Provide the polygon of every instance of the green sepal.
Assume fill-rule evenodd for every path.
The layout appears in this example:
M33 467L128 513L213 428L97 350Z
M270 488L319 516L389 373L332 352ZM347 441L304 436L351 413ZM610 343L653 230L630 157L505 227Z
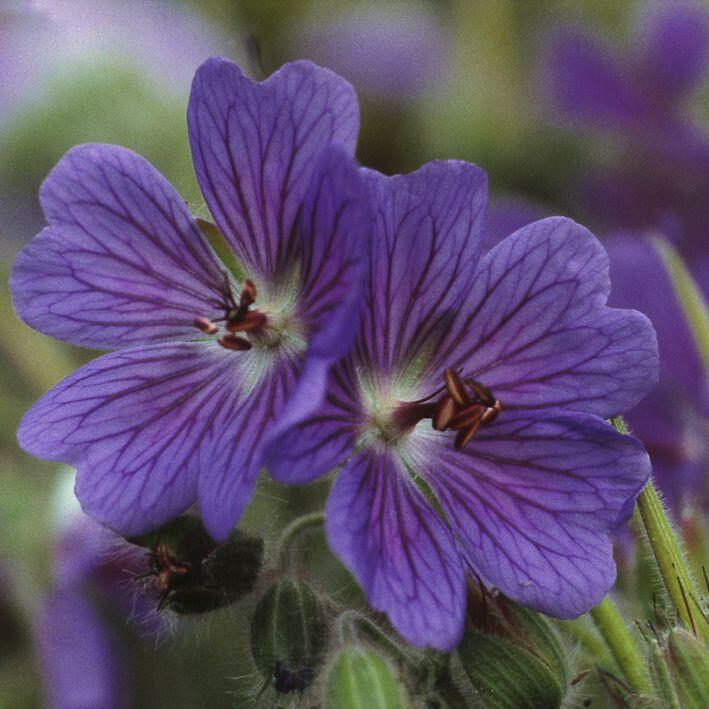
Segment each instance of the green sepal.
M212 611L234 603L252 591L256 583L261 569L263 553L263 540L235 529L226 541L220 544L213 540L198 517L193 515L182 515L155 531L127 541L150 550L150 556L160 559L159 548L167 547L170 556L178 566L188 569L185 573L172 575L169 587L160 600L160 607L165 607L180 615L192 615Z
M466 674L486 705L498 709L529 709L537 707L541 709L552 709L560 706L562 699L562 691L558 681L554 676L546 663L530 652L498 636L486 635L477 631L467 631L457 651Z
M269 587L257 605L251 623L251 649L254 662L264 679L269 680L273 677L275 664L280 662L287 671L299 673L305 670L308 676L323 662L327 639L327 628L322 604L309 585L301 581L285 579Z
M353 645L341 651L337 656L331 666L326 680L324 709L401 709L412 706L405 688L398 679L391 663L372 649L357 645Z
M497 599L497 605L506 623L507 628L518 644L523 645L541 659L549 668L557 678L562 689L568 685L569 677L569 668L566 654L557 634L549 622L540 614L523 607L499 595Z
M682 701L682 706L688 709L701 709L706 706L709 698L709 649L703 641L682 628L675 628L669 633L667 652L668 660L678 693Z

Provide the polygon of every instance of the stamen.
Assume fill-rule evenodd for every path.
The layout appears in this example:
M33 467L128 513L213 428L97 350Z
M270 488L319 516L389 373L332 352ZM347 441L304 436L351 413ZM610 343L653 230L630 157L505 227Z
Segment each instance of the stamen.
M454 401L459 406L464 406L469 405L470 400L464 388L463 382L457 372L447 367L444 372L444 378L448 392Z
M227 349L238 351L246 351L252 348L252 343L241 337L231 334L227 334L218 339L218 344Z
M436 403L426 403L435 396L438 392L423 399L402 403L396 408L396 421L401 431L410 429L423 419L431 418L433 428L438 431L451 430L457 432L454 442L455 448L460 449L470 442L480 427L491 423L495 420L502 409L502 403L497 400L489 388L477 380L470 378L463 380L457 372L451 368L444 369L445 391Z
M432 421L433 428L436 430L441 431L445 430L448 426L455 413L455 402L448 394L440 399L435 411Z
M247 311L241 319L231 319L227 321L226 330L233 333L253 330L261 328L266 324L267 318L263 313L256 311Z
M193 325L198 329L204 333L209 335L214 334L218 332L218 328L212 321L205 317L198 317L193 320Z

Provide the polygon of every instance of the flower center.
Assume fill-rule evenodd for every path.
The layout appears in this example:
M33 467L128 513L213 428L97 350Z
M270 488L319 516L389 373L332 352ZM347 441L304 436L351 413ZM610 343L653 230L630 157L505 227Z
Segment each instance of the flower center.
M245 351L251 349L253 342L242 335L247 335L257 338L267 336L267 316L262 312L251 308L255 302L257 293L255 285L252 281L246 279L240 293L238 305L230 294L229 299L225 306L225 313L224 317L212 320L201 316L194 319L193 325L202 332L209 335L214 335L221 332L221 327L216 323L223 323L224 332L216 341L224 348L237 351Z
M448 368L444 372L444 387L425 399L411 402L401 402L394 411L394 420L401 431L405 431L414 427L421 420L430 418L434 429L439 431L450 430L457 431L454 444L457 449L462 449L470 441L481 426L492 423L502 409L502 403L496 399L490 389L473 378L462 379L454 369ZM437 401L432 398L441 393Z

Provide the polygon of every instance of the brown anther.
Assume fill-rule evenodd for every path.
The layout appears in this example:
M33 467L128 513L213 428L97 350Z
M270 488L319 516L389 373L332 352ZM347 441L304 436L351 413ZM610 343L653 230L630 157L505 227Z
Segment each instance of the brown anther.
M444 372L444 378L447 391L457 406L465 406L470 404L470 399L465 391L464 384L457 372L450 368L446 368Z
M454 440L454 445L457 449L461 449L471 441L482 422L482 418L478 418L470 427L459 431Z
M452 430L458 430L465 429L474 424L481 422L485 412L485 407L481 404L476 403L458 412L450 421L449 426Z
M244 282L240 295L240 305L242 309L251 305L255 302L257 293L255 284L251 280L247 279Z
M491 423L495 420L502 409L502 403L498 400L494 400L493 405L485 409L481 419L481 424L487 424Z
M502 404L494 396L490 389L474 379L467 378L464 382L458 373L450 367L444 371L445 388L446 392L439 400L432 418L433 429L444 430L449 429L457 432L454 443L457 449L463 448L474 436L480 426L492 423L502 409Z
M193 320L193 326L200 330L202 332L206 334L215 334L218 330L218 328L212 321L205 317L198 317Z
M446 429L455 414L455 401L448 395L444 395L437 404L434 415L432 419L432 425L435 430L442 431Z
M232 333L249 331L261 328L266 324L267 318L263 313L256 311L248 311L239 319L234 318L227 321L226 329Z
M246 351L251 349L252 345L249 341L241 337L231 334L227 334L218 339L218 344L227 349L237 351Z

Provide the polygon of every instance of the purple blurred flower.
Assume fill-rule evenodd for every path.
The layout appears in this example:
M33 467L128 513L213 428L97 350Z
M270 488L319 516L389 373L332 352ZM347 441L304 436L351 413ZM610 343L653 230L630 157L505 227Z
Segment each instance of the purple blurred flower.
M94 62L101 57L121 58L138 64L143 72L161 79L161 86L181 91L187 90L191 78L190 69L227 44L219 34L185 4L166 2L145 3L140 0L124 0L119 4L105 0L86 2L75 0L11 0L0 7L0 38L3 50L0 56L0 120L5 119L19 104L42 91L46 82L59 66L64 71L83 60Z
M331 371L326 387L319 363L308 361L298 392L312 407L291 407L274 431L268 458L272 475L283 482L305 483L343 464L326 508L328 541L363 587L372 607L385 612L399 633L414 645L450 649L460 640L465 609L465 571L470 568L514 600L546 613L566 618L579 615L600 601L616 577L608 533L626 519L649 473L648 457L637 439L620 435L602 419L635 406L657 380L656 338L645 316L604 306L609 288L607 256L588 230L564 218L545 219L523 228L482 256L487 178L477 167L461 162L434 162L412 174L389 178L367 172L371 195L377 207L362 326L352 352Z
M24 417L17 435L22 448L39 457L66 462L78 468L76 493L88 515L128 536L160 526L197 501L206 527L216 539L225 539L250 498L261 463L260 444L296 382L305 351L325 367L345 353L354 336L353 322L359 309L360 253L368 228L366 193L352 159L358 127L357 99L350 85L336 75L307 62L289 63L260 85L245 77L234 64L213 58L202 65L194 78L188 113L188 127L198 181L215 221L247 274L239 287L218 259L174 188L144 160L123 147L87 145L74 148L59 162L42 185L39 198L49 225L17 256L10 284L18 316L40 331L78 345L117 350L89 363L47 393Z
M156 632L160 626L159 616L149 607L147 598L136 597L131 587L132 575L145 570L145 555L125 549L118 551L115 537L82 514L59 534L53 557L53 584L40 609L34 628L48 706L63 709L90 707L110 708L127 706L129 690L120 641L106 614L107 609L115 610L119 617L132 624L135 632L145 634Z
M339 12L330 20L310 23L298 32L299 44L307 55L338 72L354 84L358 90L381 99L389 100L413 98L431 88L444 76L448 50L448 42L443 29L432 14L419 7L392 4L386 7L359 8L348 13Z
M709 275L704 239L709 229L709 134L686 117L687 99L707 77L706 69L709 58L709 12L705 6L677 3L656 5L645 13L634 40L625 55L619 55L581 29L559 28L549 40L544 64L543 79L556 116L564 117L573 125L594 130L597 137L605 132L613 147L615 157L612 166L586 174L580 193L590 219L601 229L657 228L674 240L699 273Z
M660 357L660 382L645 401L628 414L628 419L635 435L643 441L650 455L654 474L663 492L678 513L686 503L696 502L707 504L708 498L706 472L709 468L709 451L707 444L709 425L709 398L706 376L701 357L665 267L651 241L638 235L624 234L608 240L613 290L609 302L620 307L634 307L646 313L652 322L657 333Z

